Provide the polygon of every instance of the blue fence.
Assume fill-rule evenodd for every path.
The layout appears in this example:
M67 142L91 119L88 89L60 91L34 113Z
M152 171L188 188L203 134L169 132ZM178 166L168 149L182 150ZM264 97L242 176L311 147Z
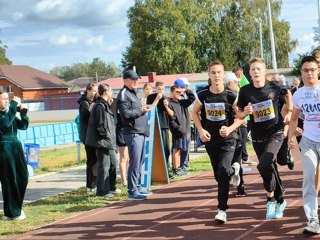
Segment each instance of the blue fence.
M73 122L66 122L62 123L58 123L41 125L30 126L27 130L18 130L18 137L22 144L31 143L38 144L42 147L48 147L56 145L61 145L70 143L75 142L79 139L78 134L77 125Z

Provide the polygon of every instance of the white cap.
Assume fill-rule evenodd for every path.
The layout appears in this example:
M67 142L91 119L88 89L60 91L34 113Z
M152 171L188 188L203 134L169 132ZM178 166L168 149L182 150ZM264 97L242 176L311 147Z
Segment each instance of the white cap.
M182 80L185 85L190 85L190 83L187 78L180 78L178 79Z
M230 72L226 74L224 78L224 82L227 83L231 81L241 82L240 81L239 77L238 79L237 76L234 74L236 73Z

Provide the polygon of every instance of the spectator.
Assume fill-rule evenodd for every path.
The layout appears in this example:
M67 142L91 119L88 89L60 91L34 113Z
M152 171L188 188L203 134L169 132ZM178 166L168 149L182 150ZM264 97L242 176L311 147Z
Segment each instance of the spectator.
M174 85L171 88L171 95L170 99L169 106L173 112L173 116L170 116L170 130L172 134L172 151L173 169L173 173L177 175L185 175L186 173L184 170L180 168L181 164L181 151L182 149L186 150L188 146L187 145L187 136L190 132L190 122L189 118L188 107L195 101L195 97L191 90L187 90L186 86L182 80L176 80ZM186 90L187 99L180 98L181 96Z
M125 142L128 147L129 155L128 182L128 200L145 200L147 196L153 193L141 187L141 172L145 154L145 139L149 136L149 132L146 113L150 110L148 106L142 104L138 98L135 90L137 87L137 81L140 77L132 70L126 70L123 74L124 86L119 93L117 99L117 108L120 114L121 121L123 125L123 134Z
M116 136L114 116L110 106L111 106L113 100L112 95L112 91L108 84L101 84L98 88L98 92L99 96L94 105L92 111L90 115L87 134L86 143L88 145L96 148L98 164L97 189L96 194L98 196L110 198L122 191L116 188L116 156L115 152L116 148Z
M145 97L141 98L142 105L146 105L147 103L147 97L151 94L153 93L153 88L151 84L149 83L145 83L147 84L144 84L143 88L144 96Z
M17 129L24 130L28 129L29 121L27 114L27 109L22 106L20 98L15 96L9 104L9 98L8 93L0 90L0 150L1 148L0 157L0 178L2 189L4 212L3 220L23 220L27 217L22 209L22 206L28 182L28 174L27 165L22 145L17 136ZM17 111L20 111L20 120L16 115Z
M86 157L87 158L86 165L86 185L88 194L95 194L96 190L97 178L97 160L96 151L94 147L89 146L85 144L90 113L90 106L93 101L95 96L97 92L97 87L93 83L89 83L86 87L85 91L78 101L79 106L80 128L80 141L85 145Z
M148 105L152 104L157 106L157 108L159 119L161 131L162 140L165 156L166 163L167 165L167 170L169 175L172 179L172 175L169 170L169 159L170 155L169 138L169 118L168 113L169 111L171 115L173 115L172 111L169 107L169 98L165 96L165 87L164 82L158 81L157 81L155 85L155 87L156 93L152 94L150 94L147 98L147 103Z

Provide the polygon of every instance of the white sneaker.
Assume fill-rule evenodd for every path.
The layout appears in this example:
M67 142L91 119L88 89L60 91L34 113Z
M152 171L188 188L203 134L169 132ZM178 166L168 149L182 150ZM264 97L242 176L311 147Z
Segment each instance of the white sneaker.
M9 221L14 219L6 216L3 216L2 219L4 221Z
M96 188L87 188L87 194L95 194L96 192Z
M110 192L109 193L103 196L103 197L110 198L114 197L115 195Z
M23 210L21 210L21 215L12 219L13 220L17 221L21 221L27 218Z
M226 222L227 220L227 218L226 211L219 210L217 215L215 217L215 221L216 221L222 224Z
M231 183L232 183L234 187L236 187L240 185L240 174L239 176L240 164L238 162L234 162L236 163L233 163L232 167L234 170L234 175L231 176Z
M113 194L115 195L120 194L122 191L120 189L116 189L109 192Z

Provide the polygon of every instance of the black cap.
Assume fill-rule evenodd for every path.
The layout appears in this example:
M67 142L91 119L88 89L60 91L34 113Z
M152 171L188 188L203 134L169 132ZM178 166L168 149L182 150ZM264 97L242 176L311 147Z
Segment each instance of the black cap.
M137 73L132 70L126 70L123 74L123 79L128 79L128 78L132 80L137 80L138 78L142 78L141 77L137 75Z

